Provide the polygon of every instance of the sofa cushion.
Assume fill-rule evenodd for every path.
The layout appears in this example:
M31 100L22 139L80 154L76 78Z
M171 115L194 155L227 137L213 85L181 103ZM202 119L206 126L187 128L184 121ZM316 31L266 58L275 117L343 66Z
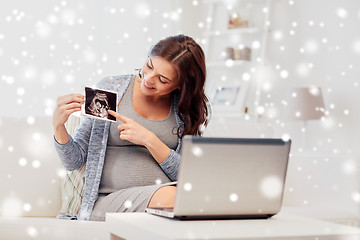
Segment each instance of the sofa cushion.
M79 212L82 200L82 195L85 183L85 163L79 170L68 171L62 181L61 188L62 201L62 205L58 216L56 216L60 218L64 215L71 216L76 216Z
M57 217L62 219L62 216L76 216L79 212L82 200L82 194L84 189L85 181L85 168L86 164L84 163L80 169L72 171L67 171L62 180L61 188L62 204L60 211ZM82 117L76 114L72 114L69 118L65 125L68 132L73 137L79 125Z

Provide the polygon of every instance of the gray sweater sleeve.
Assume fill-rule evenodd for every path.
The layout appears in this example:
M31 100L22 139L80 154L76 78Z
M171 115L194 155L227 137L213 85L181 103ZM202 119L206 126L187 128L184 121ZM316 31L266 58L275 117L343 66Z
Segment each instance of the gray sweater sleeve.
M83 117L79 127L75 134L74 138L69 135L70 140L65 144L61 144L57 142L54 137L55 148L65 168L70 171L78 169L83 165L86 160L88 149L89 141L91 133L92 119L88 117Z
M178 170L180 162L180 159L181 157L179 153L173 150L172 149L169 155L160 165L160 166L162 169L172 181L176 181L177 180Z

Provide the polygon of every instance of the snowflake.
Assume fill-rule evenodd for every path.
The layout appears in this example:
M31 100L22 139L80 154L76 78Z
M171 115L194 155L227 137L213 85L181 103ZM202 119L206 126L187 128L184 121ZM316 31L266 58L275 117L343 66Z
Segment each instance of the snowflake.
M252 48L255 49L259 49L261 45L259 41L254 41L252 44Z
M23 167L27 165L27 159L25 158L20 158L19 161L19 165Z
M283 32L279 30L275 30L277 31L274 31L273 36L274 40L275 40L279 41L283 39Z
M193 146L195 147L192 147L192 152L194 156L199 157L203 156L204 153L201 147L197 146Z
M27 203L26 202L23 206L23 210L26 212L29 212L32 208L31 204Z
M263 106L259 106L256 108L256 112L261 115L265 113L265 108Z
M128 200L127 199L124 203L124 207L127 209L131 207L132 205L132 201Z
M32 163L33 168L35 168L35 169L40 167L41 165L40 161L38 160L34 160Z
M184 190L187 191L191 191L192 189L192 184L190 183L185 183L184 186Z
M284 79L288 78L288 74L289 75L287 71L286 70L282 70L280 73L280 77Z
M286 133L284 133L281 137L282 140L286 142L290 140L290 135Z
M231 202L235 202L238 201L238 195L235 193L231 193L233 194L230 194L229 198Z
M251 75L250 74L245 72L245 73L242 74L242 79L245 81L249 81L251 79Z
M266 197L271 199L279 197L281 195L283 186L282 181L276 176L268 176L261 181L260 187L262 194Z
M348 16L348 14L346 10L342 8L338 8L336 11L337 16L342 19L346 19Z

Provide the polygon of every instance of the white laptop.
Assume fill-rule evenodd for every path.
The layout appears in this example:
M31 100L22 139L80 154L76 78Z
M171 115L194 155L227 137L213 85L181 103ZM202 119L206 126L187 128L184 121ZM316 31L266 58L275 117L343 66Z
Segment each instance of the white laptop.
M185 136L183 140L181 163L180 164L174 209L147 208L146 212L167 217L182 219L209 219L268 218L278 213L281 207L291 142L280 139L246 138L218 138Z

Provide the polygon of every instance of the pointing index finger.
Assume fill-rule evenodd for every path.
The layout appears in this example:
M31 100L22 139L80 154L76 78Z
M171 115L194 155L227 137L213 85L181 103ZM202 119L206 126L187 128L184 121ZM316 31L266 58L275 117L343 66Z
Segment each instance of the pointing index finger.
M131 121L131 119L124 116L114 111L110 110L108 110L108 113L118 119L124 123L128 122L130 119Z

